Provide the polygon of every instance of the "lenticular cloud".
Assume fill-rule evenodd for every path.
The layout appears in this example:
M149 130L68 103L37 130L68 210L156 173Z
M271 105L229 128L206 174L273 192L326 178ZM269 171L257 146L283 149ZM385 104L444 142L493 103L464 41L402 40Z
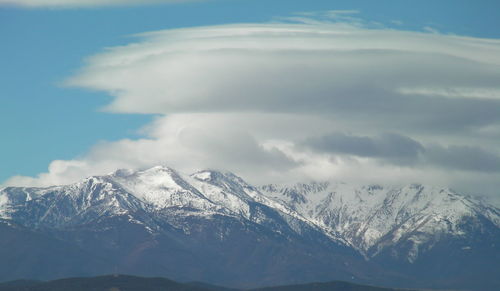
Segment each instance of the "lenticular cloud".
M428 97L497 99L500 56L500 42L496 41L391 30L375 30L340 24L247 24L170 30L141 34L141 41L126 46L112 48L91 58L81 73L67 82L71 85L106 91L115 97L107 110L125 113L160 113L242 111L331 113L336 110L367 110L355 102L376 103L381 100L414 99L418 106L423 106L418 101ZM409 111L408 102L396 105L399 109ZM384 108L371 108L380 111Z

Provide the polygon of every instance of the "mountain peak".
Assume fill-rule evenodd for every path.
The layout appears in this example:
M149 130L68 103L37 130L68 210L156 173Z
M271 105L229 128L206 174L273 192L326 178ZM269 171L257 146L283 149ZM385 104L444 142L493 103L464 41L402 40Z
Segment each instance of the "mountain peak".
M173 174L173 173L177 174L176 170L175 170L172 168L165 165L159 165L143 170L142 171L142 172L159 173L169 173Z
M211 203L195 188L187 181L188 177L181 174L169 167L165 166L157 166L147 169L134 171L128 170L119 170L109 177L115 182L122 186L125 190L137 197L143 201L152 205L157 208L163 208L175 206L191 206L196 205L202 207L202 205L206 206Z

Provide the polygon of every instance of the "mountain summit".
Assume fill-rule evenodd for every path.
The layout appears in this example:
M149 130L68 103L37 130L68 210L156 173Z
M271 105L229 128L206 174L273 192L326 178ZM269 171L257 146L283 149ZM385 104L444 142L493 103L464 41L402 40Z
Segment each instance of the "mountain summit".
M108 175L91 177L74 184L44 188L9 187L0 190L0 258L0 280L25 278L36 279L51 279L68 276L97 275L114 272L153 276L165 276L178 280L195 280L231 286L245 287L333 280L343 280L398 287L433 287L493 290L500 287L497 271L500 267L500 209L451 190L421 185L410 185L403 187L385 187L374 185L358 187L336 182L314 182L305 184L252 186L233 173L205 170L186 175L164 166L142 170L118 170Z

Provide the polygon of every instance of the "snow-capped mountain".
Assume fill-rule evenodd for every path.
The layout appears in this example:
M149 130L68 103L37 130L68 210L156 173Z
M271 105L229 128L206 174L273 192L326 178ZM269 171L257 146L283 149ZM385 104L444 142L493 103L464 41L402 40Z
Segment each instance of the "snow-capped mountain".
M432 248L429 244L436 242L444 234L460 238L468 235L464 221L470 220L477 229L481 229L481 221L485 220L500 229L500 211L492 205L486 205L480 201L457 193L451 190L414 184L400 188L375 185L360 187L355 187L341 183L323 183L298 184L291 186L266 185L259 188L267 196L279 201L291 208L314 224L345 239L351 245L368 257L374 257L383 250L391 247L403 241L411 244L410 249L403 255L410 263L415 261L423 247Z
M162 232L162 224L167 223L186 232L193 226L183 220L189 217L197 217L210 219L214 216L221 216L264 225L276 232L286 232L290 235L310 230L320 232L315 226L307 224L307 220L283 207L271 208L266 204L273 206L272 201L268 201L261 193L238 177L230 173L222 173L214 171L201 171L191 175L182 175L167 167L160 166L141 171L119 170L109 175L89 178L75 184L45 188L22 188L10 187L0 191L0 217L29 228L38 229L64 230L74 227L88 224L111 217L123 217L133 223L142 225L151 233Z
M118 170L108 175L91 177L74 184L44 188L9 187L0 190L0 244L0 257L11 258L17 263L0 263L0 279L32 278L49 279L59 276L95 275L119 270L140 275L159 275L181 280L197 280L237 286L248 286L339 279L365 283L412 287L452 287L463 286L488 290L500 286L493 267L476 266L482 264L500 267L500 209L447 189L412 184L403 188L375 186L357 187L341 183L315 182L306 184L253 186L234 174L210 170L200 171L190 175L180 173L168 167L159 166L143 170ZM40 269L33 262L33 256L49 267ZM464 284L464 280L478 280L482 283ZM438 268L448 265L445 273Z

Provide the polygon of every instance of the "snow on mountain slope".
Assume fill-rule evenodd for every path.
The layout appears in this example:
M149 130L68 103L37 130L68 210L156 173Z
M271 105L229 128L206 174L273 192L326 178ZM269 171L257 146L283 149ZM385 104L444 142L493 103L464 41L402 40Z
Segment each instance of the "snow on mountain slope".
M9 217L7 209L9 202L7 195L0 195L0 218L9 218ZM0 194L3 190L5 189L0 189Z
M258 224L265 224L278 232L283 231L276 219L285 221L285 223L294 233L301 234L308 231L319 232L340 244L347 245L345 241L326 232L315 225L310 223L310 221L285 205L264 195L255 187L249 184L239 177L229 172L221 172L213 170L203 170L190 175L190 179L186 178L189 182L209 199L215 203L224 207L232 212ZM279 217L273 217L269 211L275 212Z
M212 201L244 217L249 218L250 216L250 207L249 203L255 200L247 194L248 189L247 185L244 181L236 179L237 177L229 173L223 173L211 170L206 170L204 171L200 171L191 175L190 176L189 180L194 187Z
M4 205L4 216L27 227L62 228L85 224L96 220L100 218L127 214L135 212L146 207L141 201L125 191L117 184L104 177L91 177L74 184L44 188L23 188L9 187L4 189L0 192L0 196L8 202Z
M260 201L267 199L253 187L232 173L225 173L212 170L199 171L191 175L181 174L170 168L162 166L158 166L153 168L141 171L118 170L107 177L122 186L125 190L157 210L165 209L173 207L198 209L208 213L220 213L247 218L251 218L251 203L258 203L265 204Z
M155 209L159 210L170 207L180 207L204 209L208 211L216 211L221 209L185 180L186 177L183 177L174 170L170 168L161 166L157 166L146 170L136 171L119 170L109 175L110 179L122 186L125 190L149 205L153 206Z
M285 214L300 219L305 219L284 205L266 197L255 187L247 183L239 177L229 172L221 172L213 170L203 170L190 175L191 179L190 182L195 187L209 199L248 218L250 214L249 203L251 202L260 203Z
M51 190L59 189L59 187L55 187L43 188L36 188L14 187L7 187L0 190L0 217L5 219L10 218L12 212L15 212L15 209L24 205L28 202L39 197L43 195Z
M452 235L457 237L466 235L461 225L464 218L472 218L485 217L500 228L498 209L485 205L478 201L458 194L449 189L443 189L420 185L411 185L400 188L394 187L384 187L376 185L360 187L356 187L341 183L312 183L289 186L267 185L259 189L268 196L281 201L314 223L328 229L343 238L367 256L374 256L383 249L404 240L411 241L414 246L407 256L410 262L414 261L418 255L419 246L437 239L442 234Z

